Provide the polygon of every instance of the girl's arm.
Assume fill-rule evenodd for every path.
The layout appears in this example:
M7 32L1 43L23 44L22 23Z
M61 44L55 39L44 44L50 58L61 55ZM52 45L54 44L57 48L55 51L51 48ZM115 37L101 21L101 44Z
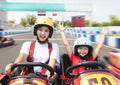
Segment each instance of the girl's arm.
M94 51L94 59L98 56L103 47L104 43L105 35L107 34L107 30L106 29L102 29L99 42L95 50Z
M60 24L59 22L58 27L60 30L61 35L63 43L69 56L70 58L71 56L72 50L68 42L65 34L64 31L65 27L64 29L63 24Z

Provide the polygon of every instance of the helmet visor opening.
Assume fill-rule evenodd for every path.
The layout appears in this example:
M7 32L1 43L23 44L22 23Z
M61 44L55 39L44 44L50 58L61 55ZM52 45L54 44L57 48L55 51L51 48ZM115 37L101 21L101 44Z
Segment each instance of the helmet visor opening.
M34 35L37 36L37 29L43 26L49 27L48 28L50 31L49 37L50 39L53 33L53 28L51 26L44 24L38 24L34 26Z

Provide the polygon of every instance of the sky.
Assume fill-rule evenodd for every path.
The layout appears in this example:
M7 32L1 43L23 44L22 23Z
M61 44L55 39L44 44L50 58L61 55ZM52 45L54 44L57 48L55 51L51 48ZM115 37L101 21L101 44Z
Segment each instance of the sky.
M43 3L41 2L46 3L61 3L70 4L68 3L83 5L83 4L90 5L92 8L92 17L90 17L90 15L88 13L84 12L58 12L57 16L56 17L54 16L55 17L52 16L52 12L47 12L47 16L53 17L52 18L55 20L59 19L60 20L70 20L72 16L76 16L85 15L85 19L91 19L93 21L101 22L105 21L109 21L109 17L110 15L114 15L118 17L119 19L120 17L120 0L7 0L5 1L14 2L39 2ZM31 11L8 11L8 20L16 20L14 21L19 22L20 20L20 18L24 17L28 14L32 14L37 16L37 12L33 11L35 12Z

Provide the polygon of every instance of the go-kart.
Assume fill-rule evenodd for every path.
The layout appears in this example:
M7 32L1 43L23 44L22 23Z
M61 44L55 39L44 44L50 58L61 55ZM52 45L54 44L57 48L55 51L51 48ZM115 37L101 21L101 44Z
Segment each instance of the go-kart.
M120 79L120 52L109 52L106 57L105 55L102 59L103 62L105 62L107 69L113 73L115 77L118 77L116 78Z
M14 45L15 43L14 39L11 37L0 37L0 48L8 46Z
M71 78L71 84L74 85L120 85L120 80L116 78L112 72L107 69L106 70L106 65L104 63L96 61L86 61L88 62L79 63L75 65L68 67L66 71L66 75L70 80ZM84 65L85 69L85 70L77 74L73 74L72 71L77 68L83 67ZM78 82L76 83L78 84L74 84L74 81L77 79L79 78Z
M16 74L18 75L15 74L14 76L10 77L9 78L7 82L7 85L49 85L47 78L48 77L44 74L45 75L38 73L31 73L33 72L29 73L26 75L20 75ZM19 63L13 64L12 69L11 67L12 72L16 67L20 68L18 67L27 67L31 68L32 67L39 66L46 69L46 70L50 71L50 76L51 78L54 74L54 70L48 65L44 63L36 62L37 63L29 62L25 62L23 63Z

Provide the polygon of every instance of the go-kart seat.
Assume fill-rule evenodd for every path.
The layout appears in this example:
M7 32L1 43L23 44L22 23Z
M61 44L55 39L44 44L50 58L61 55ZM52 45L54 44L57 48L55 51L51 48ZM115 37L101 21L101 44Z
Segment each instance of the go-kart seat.
M61 78L64 77L65 77L65 72L67 68L71 65L68 54L62 54L60 57L60 67L56 67L56 71L58 75L57 81L57 85L67 85L63 79Z

